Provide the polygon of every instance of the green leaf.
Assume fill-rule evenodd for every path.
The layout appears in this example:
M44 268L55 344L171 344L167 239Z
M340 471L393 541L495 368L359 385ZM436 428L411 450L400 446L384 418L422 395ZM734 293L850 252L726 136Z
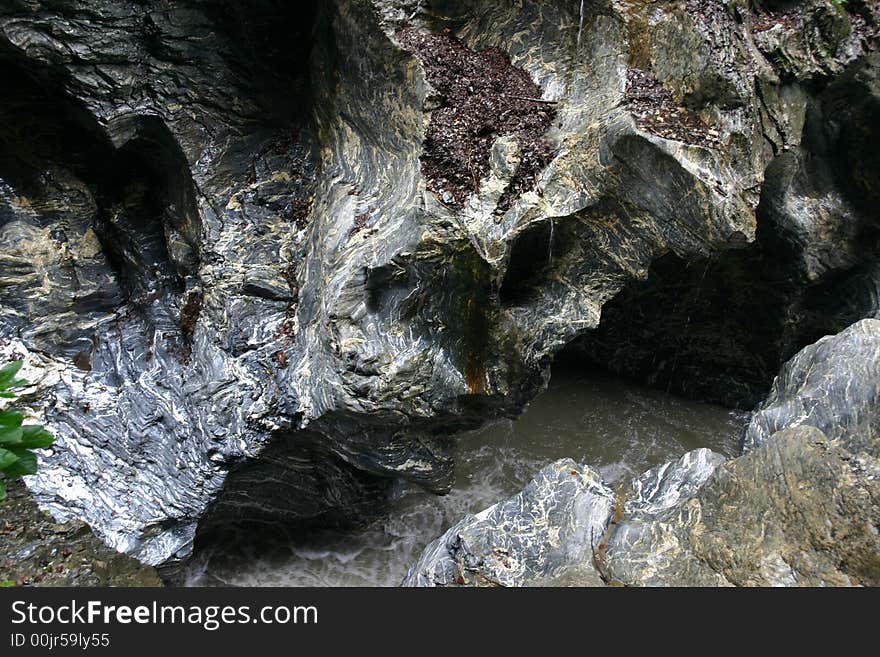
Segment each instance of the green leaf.
M0 391L0 397L5 398L14 398L17 396L13 393L9 392L4 392Z
M0 445L5 445L18 444L22 438L23 432L21 428L23 417L20 412L12 410L0 411Z
M0 588L11 587L15 587L16 585L15 581L7 579L8 580L0 580ZM0 481L0 502L5 498L5 493L2 487L2 481Z
M0 471L5 471L5 469L14 463L18 460L18 456L10 450L0 447Z
M10 451L17 455L18 459L4 469L7 477L15 477L35 474L37 470L37 460L35 454L25 449L14 448Z
M8 364L2 368L0 368L0 389L4 390L12 386L14 376L16 375L23 365L23 361L19 360Z
M6 447L19 445L24 432L21 427L20 427L6 429L0 428L0 446L5 445Z
M22 427L22 436L19 445L26 448L33 449L49 447L54 441L54 437L40 425L27 425Z
M0 479L0 502L4 501L6 497L6 493L5 482L4 480ZM0 583L0 586L7 586L3 583ZM4 581L9 581L8 579Z
M0 429L7 428L13 428L21 426L23 420L23 416L19 411L11 410L0 411Z

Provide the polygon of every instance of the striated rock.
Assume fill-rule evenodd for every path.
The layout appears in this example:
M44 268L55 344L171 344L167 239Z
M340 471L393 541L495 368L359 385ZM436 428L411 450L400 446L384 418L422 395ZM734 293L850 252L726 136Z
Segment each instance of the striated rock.
M626 493L624 511L629 518L639 518L658 514L668 509L678 506L695 495L718 466L726 460L723 456L704 448L685 453L678 461L669 462L651 469L631 481L630 488Z
M880 577L880 497L877 418L880 353L880 321L867 319L807 347L782 367L768 399L755 411L745 437L746 455L721 464L697 491L692 487L677 503L643 510L627 504L627 518L618 525L610 539L606 555L609 578L636 585L757 585L762 586L877 585Z
M842 3L831 0L808 0L795 3L776 2L760 3L767 6L750 12L754 45L784 74L802 79L839 72L865 50L866 40L875 28L880 11L874 2L863 0L855 0L851 3Z
M719 466L694 498L662 511L620 522L611 538L606 555L609 579L632 585L711 586L726 585L749 586L876 586L880 578L880 540L876 531L880 514L879 463L876 456L854 455L814 427L800 426L775 433L762 448Z
M411 568L403 585L420 586L471 585L476 586L526 586L544 578L557 578L554 585L563 581L580 585L602 585L601 579L592 567L591 556L602 535L613 504L614 494L600 479L596 472L569 459L563 459L543 468L521 493L495 505L474 516L467 516L426 548L418 562Z
M310 30L309 9L297 10L305 22L273 26L279 3L249 3L251 22L238 22L236 3L217 3L199 10L189 3L132 5L68 2L45 8L38 3L18 2L5 6L0 17L0 61L13 103L4 103L0 163L4 272L0 295L6 358L25 357L27 377L40 385L30 395L57 439L29 486L59 520L84 519L110 546L155 564L189 552L198 520L221 490L229 470L266 444L276 424L265 419L277 406L271 374L293 321L287 272L295 261L281 241L302 241L303 204L310 199L314 165L301 135L307 110L295 99L304 94L309 39L296 39L282 51L272 46L270 36ZM316 468L307 457L301 469Z
M405 479L441 493L452 484L454 434L500 414L515 415L545 384L549 363L559 350L599 326L603 307L670 257L689 273L755 241L757 216L789 217L796 203L777 190L796 187L804 199L826 178L808 171L808 154L852 154L841 174L873 163L875 92L841 126L831 120L824 90L838 75L844 95L875 88L876 57L869 54L877 18L864 14L860 35L811 53L794 78L764 56L777 46L754 44L740 2L723 9L718 3L568 2L441 2L342 0L327 3L148 1L138 3L15 0L0 12L0 63L13 103L4 103L0 125L0 356L25 358L32 407L58 438L27 485L59 520L82 519L113 547L154 565L187 557L197 532L228 523L278 521L322 525L364 520L376 513L394 479ZM833 178L825 198L840 202L806 215L811 225L795 235L806 247L781 262L767 288L806 266L826 289L852 289L853 307L823 314L850 323L876 295L876 236L855 196L877 192L864 175L848 187ZM743 285L741 295L775 309L764 333L727 351L716 347L732 334L709 322L713 342L691 352L667 322L650 346L671 347L670 370L705 377L717 364L704 355L715 352L726 364L758 362L706 386L717 391L732 382L753 396L786 355L781 347L766 355L756 342L798 348L818 335L782 330L801 305L821 316L798 286L779 308ZM481 106L517 112L510 125L475 123L466 131L468 148L450 160L476 163L446 182L429 143L468 101L471 87ZM435 33L475 76L482 56L491 56L497 75L444 86L443 61L425 61L425 32ZM660 296L665 313L690 326L690 308ZM828 150L803 141L804 124L830 136ZM738 267L753 284L766 274L748 256ZM801 159L781 160L765 191L764 173L788 148ZM759 235L759 257L771 261L776 243ZM538 97L506 98L503 81ZM635 334L615 330L614 354ZM754 307L744 304L736 317L752 320ZM607 351L593 350L592 357L614 364ZM837 13L834 20L854 22L857 14Z
M615 493L589 468L565 458L545 467L521 493L474 516L466 516L426 548L403 582L405 586L475 585L480 586L603 586L609 579L607 557L608 541L623 518L646 518L677 506L695 494L725 457L706 449L698 449L686 454L679 460L651 469Z
M880 454L876 421L880 322L869 318L803 349L781 371L770 397L755 413L747 434L748 453L731 461L706 449L690 452L678 461L659 466L634 479L612 504L605 505L577 532L571 527L580 523L573 512L534 520L530 508L554 505L560 485L540 486L535 482L546 481L545 471L522 493L473 518L464 519L426 549L404 583L419 585L471 583L454 575L471 564L477 573L494 566L491 556L495 545L510 546L503 556L512 563L536 563L528 581L511 579L503 584L592 584L588 573L608 584L634 586L876 586L880 580ZM566 536L590 535L565 563L536 559L551 547L564 527ZM467 541L471 530L491 540ZM536 536L545 543L519 540L519 536ZM602 539L596 540L595 527L601 528ZM561 572L577 573L568 580ZM520 500L529 499L524 512Z
M880 95L877 84L877 53L855 60L845 72L809 91L805 86L759 78L755 91L765 142L773 153L764 172L755 242L744 247L703 258L681 258L671 253L653 261L646 280L634 280L604 306L598 328L576 339L568 353L682 395L748 409L762 400L780 366L804 346L877 312L877 263L880 259L880 234L874 210L878 193L876 179L864 175L880 166L875 158L880 142Z
M785 428L807 425L818 428L831 440L837 440L842 447L854 453L876 451L880 433L880 321L866 318L834 336L828 336L805 348L783 366L767 398L755 411L744 435L743 448L747 451L763 445L773 434Z

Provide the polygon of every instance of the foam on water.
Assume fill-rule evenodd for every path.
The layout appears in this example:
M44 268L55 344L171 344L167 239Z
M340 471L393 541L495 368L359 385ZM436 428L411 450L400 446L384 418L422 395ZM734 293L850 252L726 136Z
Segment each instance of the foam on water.
M502 420L460 437L456 484L451 493L441 498L412 487L401 487L393 510L383 519L363 530L311 532L308 536L278 534L249 543L238 542L201 549L191 562L182 582L188 585L311 586L397 586L422 549L466 513L476 513L519 491L544 464L565 456L596 467L608 483L634 475L698 447L707 447L730 456L736 455L746 415L717 406L684 400L604 374L587 374L562 371L557 366L548 390L537 398L517 421Z

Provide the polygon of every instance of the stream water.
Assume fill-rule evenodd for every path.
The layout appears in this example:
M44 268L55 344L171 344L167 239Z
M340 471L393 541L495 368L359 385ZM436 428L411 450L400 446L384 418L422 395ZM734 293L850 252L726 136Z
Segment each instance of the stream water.
M250 544L215 545L196 553L181 581L184 585L311 586L396 586L424 547L465 514L475 513L521 490L541 467L558 458L569 457L597 468L608 483L636 474L700 446L734 457L747 414L707 404L685 400L605 374L574 372L555 366L549 388L535 399L519 419L499 421L463 435L459 443L456 484L450 494L438 497L414 487L404 489L387 517L362 530L312 532L308 538L278 535Z

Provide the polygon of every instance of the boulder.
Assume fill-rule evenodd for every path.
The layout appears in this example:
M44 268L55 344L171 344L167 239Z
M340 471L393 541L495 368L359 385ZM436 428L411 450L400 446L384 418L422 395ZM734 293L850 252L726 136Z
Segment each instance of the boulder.
M652 469L621 488L613 502L607 487L596 481L606 501L586 523L564 505L559 513L535 516L533 509L553 508L558 499L569 499L559 480L547 476L565 465L576 471L571 462L562 461L547 467L521 494L460 522L427 548L404 582L413 585L462 585L476 582L461 573L488 573L492 582L510 585L590 585L599 577L605 584L632 586L877 586L880 581L880 440L877 424L880 347L880 321L867 319L803 349L783 367L766 402L755 413L746 433L748 452L730 460L704 449L690 452L678 460ZM502 578L495 555L496 546L503 546L503 559L512 564L534 563L526 578ZM556 537L590 536L562 560L542 557L564 542Z
M876 586L880 580L880 540L876 531L880 517L880 487L877 482L880 464L875 456L854 455L814 427L804 425L778 431L761 448L720 465L696 495L676 506L620 522L610 539L606 555L609 580L631 585L696 586Z
M835 336L828 336L805 348L783 366L766 400L756 408L744 436L743 447L747 451L761 446L780 429L804 425L818 428L831 440L839 441L843 447L854 453L864 451L876 454L880 437L880 321L870 318L856 323Z
M562 459L543 468L522 492L475 515L466 516L426 548L419 560L407 574L403 585L418 586L470 585L475 586L526 586L546 578L575 578L586 585L602 585L592 565L592 553L601 538L614 501L614 494L601 480L596 472L569 459Z

